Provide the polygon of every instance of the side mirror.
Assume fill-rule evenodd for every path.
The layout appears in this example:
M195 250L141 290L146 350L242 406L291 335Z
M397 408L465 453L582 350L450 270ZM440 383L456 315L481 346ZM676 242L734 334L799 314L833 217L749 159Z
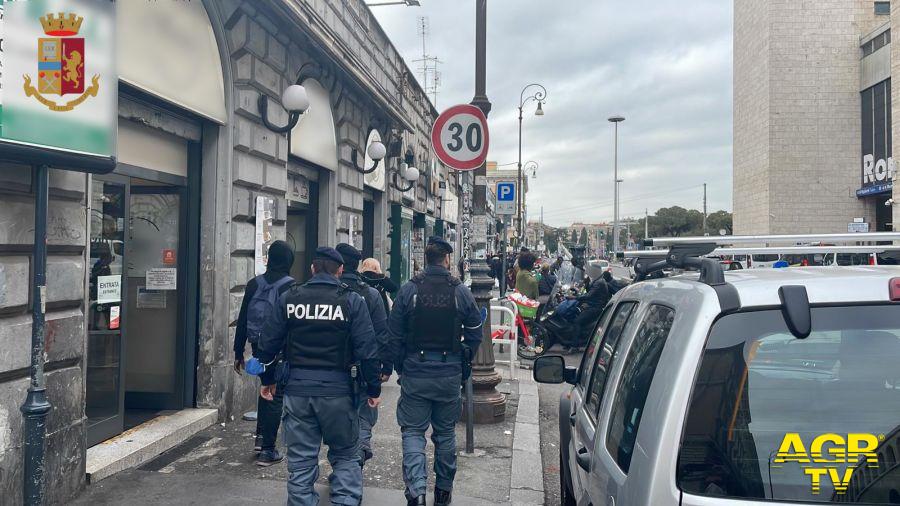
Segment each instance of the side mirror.
M533 377L536 382L541 383L556 384L565 383L574 384L577 376L577 370L573 367L566 367L563 356L552 356L538 357L533 366Z

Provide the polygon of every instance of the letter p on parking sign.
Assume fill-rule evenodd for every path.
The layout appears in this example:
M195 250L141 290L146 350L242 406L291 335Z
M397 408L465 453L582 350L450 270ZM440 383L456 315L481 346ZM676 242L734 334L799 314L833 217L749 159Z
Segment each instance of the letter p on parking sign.
M515 214L516 186L514 182L498 182L496 190L497 195L497 204L496 211L498 215L511 215Z

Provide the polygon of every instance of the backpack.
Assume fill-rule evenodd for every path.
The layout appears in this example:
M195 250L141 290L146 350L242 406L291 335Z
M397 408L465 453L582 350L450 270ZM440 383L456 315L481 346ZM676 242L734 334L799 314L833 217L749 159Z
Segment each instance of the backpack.
M280 288L285 285L294 281L290 276L286 276L271 284L265 278L263 274L255 278L257 282L257 288L248 305L247 322L247 332L248 340L254 345L258 343L261 337L267 333L276 314Z

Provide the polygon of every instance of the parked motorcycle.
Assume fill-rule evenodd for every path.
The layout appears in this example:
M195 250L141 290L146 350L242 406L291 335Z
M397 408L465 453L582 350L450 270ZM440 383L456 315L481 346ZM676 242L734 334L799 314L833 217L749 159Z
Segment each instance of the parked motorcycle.
M573 285L557 285L551 294L547 309L542 311L536 319L529 322L516 318L520 321L517 354L520 358L532 360L545 354L555 344L575 348L583 346L587 336L581 336L575 320L581 312L579 304L571 299L583 293L584 289L582 283L577 283ZM549 307L552 301L554 307Z

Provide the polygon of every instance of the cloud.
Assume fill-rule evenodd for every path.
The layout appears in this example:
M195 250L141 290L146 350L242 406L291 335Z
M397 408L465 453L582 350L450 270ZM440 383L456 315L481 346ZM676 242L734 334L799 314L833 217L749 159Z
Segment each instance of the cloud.
M530 218L536 217L543 205L547 223L563 226L574 221L607 221L612 219L614 127L606 120L612 114L623 114L627 120L619 125L619 164L621 216L638 216L671 205L701 208L703 183L708 183L709 210L731 209L732 128L732 2L717 0L654 0L604 1L490 0L488 4L488 96L493 105L489 120L492 144L490 158L502 164L517 160L517 107L522 86L536 81L549 91L543 117L533 117L534 103L526 104L523 133L523 160L535 160L541 165L528 196ZM472 100L474 88L474 0L422 0L422 8L380 7L372 10L412 69L422 54L422 41L417 32L417 17L426 16L430 27L425 51L441 59L442 82L437 100L438 109Z

